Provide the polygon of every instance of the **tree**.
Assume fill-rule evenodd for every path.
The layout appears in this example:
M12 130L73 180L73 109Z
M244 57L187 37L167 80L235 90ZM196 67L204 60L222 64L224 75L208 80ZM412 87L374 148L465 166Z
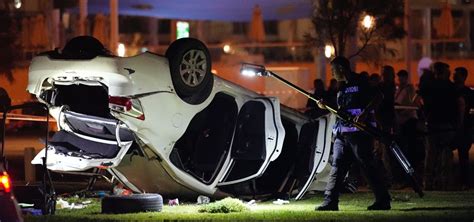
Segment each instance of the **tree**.
M9 82L13 82L13 77L12 70L14 66L14 59L17 54L17 50L15 44L16 37L17 31L17 25L14 18L12 14L13 8L13 1L3 1L0 5L0 27L3 27L0 31L0 74L5 76Z
M315 29L314 33L305 35L311 45L320 48L328 44L334 47L335 56L345 56L349 58L360 56L363 60L370 61L376 61L375 58L381 58L383 54L388 53L394 55L397 51L386 47L387 41L400 39L404 37L406 32L403 27L403 20L404 12L403 5L403 0L386 0L382 1L378 0L313 0L313 9L312 22ZM373 17L373 26L362 27L361 23L364 19L368 19L368 23ZM351 51L347 50L348 44L353 44L357 41L356 36L358 36L358 43L356 49Z

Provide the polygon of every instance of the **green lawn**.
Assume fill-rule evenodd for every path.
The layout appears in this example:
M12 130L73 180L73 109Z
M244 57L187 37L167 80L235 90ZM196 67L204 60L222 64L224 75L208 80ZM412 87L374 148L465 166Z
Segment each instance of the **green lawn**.
M346 194L341 197L340 212L314 212L314 206L322 202L322 194L318 194L308 199L300 201L293 201L288 205L274 205L270 202L257 203L256 207L252 206L250 212L222 214L198 213L198 205L186 204L173 207L165 206L162 212L156 213L123 214L119 215L108 215L100 214L100 203L96 202L85 209L77 210L58 210L55 216L34 217L28 216L25 221L119 221L153 221L204 220L208 221L217 220L240 220L244 221L255 220L265 221L272 220L292 221L297 220L328 221L465 221L474 222L474 191L469 192L427 192L425 198L419 198L411 192L392 192L393 199L391 211L374 212L365 210L372 201L372 194L365 192L354 194Z

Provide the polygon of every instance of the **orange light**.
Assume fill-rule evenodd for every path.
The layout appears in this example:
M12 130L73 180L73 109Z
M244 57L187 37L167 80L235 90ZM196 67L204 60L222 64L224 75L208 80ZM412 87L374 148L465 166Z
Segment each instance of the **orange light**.
M11 190L11 185L9 177L7 173L5 171L2 176L0 178L1 185L2 185L5 191L5 192L9 193Z

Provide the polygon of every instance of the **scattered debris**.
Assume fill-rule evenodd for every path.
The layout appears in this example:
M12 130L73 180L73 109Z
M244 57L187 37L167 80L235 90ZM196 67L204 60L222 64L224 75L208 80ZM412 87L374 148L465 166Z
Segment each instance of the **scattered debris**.
M393 201L407 202L410 201L411 196L407 194L402 194L398 195L394 195L392 198Z
M82 209L87 207L87 205L92 203L92 201L88 200L89 201L84 201L80 203L69 203L68 201L64 200L61 198L59 198L56 202L56 209Z
M87 205L92 203L92 201L90 200L86 200L88 201L84 201L81 203Z
M197 203L198 205L205 204L209 204L210 202L210 198L206 196L200 195L199 195L197 199Z
M34 206L34 204L22 203L17 204L22 208L33 208Z
M168 200L168 205L171 206L179 206L180 205L179 200L178 198L174 198L176 199L172 199Z
M290 203L289 200L277 199L277 200L272 202L273 204L280 205L289 204Z
M253 206L257 205L256 202L257 201L253 199L249 201L246 203L248 206Z
M125 188L124 187L122 184L117 184L113 189L113 194L116 195L128 196L132 194L132 191L129 190Z
M25 209L21 209L22 213L22 214L27 215L35 216L39 216L43 215L42 211L41 209L29 208L23 208Z

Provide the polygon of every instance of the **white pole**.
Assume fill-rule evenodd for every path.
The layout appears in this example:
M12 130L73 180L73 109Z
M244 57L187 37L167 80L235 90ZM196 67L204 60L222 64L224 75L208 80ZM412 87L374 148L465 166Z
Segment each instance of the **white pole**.
M110 51L114 53L115 55L117 52L118 45L119 39L119 35L118 16L118 0L110 0L110 46Z
M88 0L80 0L79 3L79 35L85 35L87 34L86 29L86 21L88 13L88 9L87 4L88 4Z
M410 10L410 4L409 0L405 0L404 10L405 12L404 20L404 24L407 35L405 39L405 57L406 69L410 75L409 79L407 80L410 82L414 81L412 80L413 76L418 76L413 73L412 74L411 69L412 52L411 47L411 33L409 24Z
M60 45L60 35L59 31L60 27L60 11L59 9L56 9L52 10L52 32L53 38L52 36L53 42L53 48L58 48Z
M154 47L158 46L158 19L154 17L150 17L149 20L149 26L150 44L153 48Z

